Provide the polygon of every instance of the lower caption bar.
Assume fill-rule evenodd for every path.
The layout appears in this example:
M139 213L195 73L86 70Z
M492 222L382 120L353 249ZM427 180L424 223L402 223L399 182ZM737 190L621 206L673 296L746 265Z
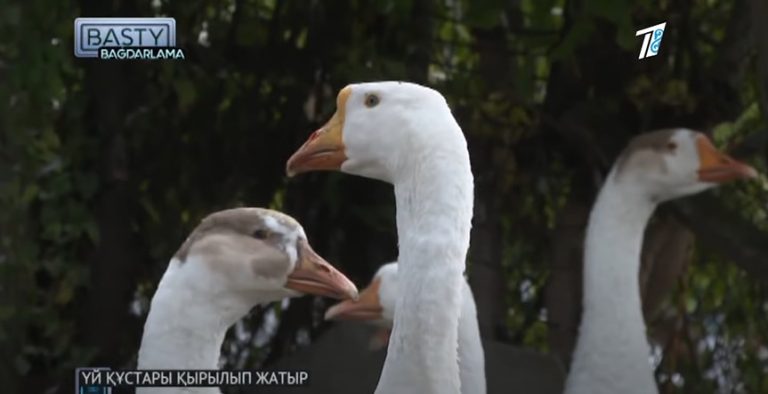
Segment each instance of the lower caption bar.
M106 368L78 368L76 372L77 392L90 393L95 388L142 387L208 387L231 386L305 386L309 384L309 372L302 370L163 370L110 370Z

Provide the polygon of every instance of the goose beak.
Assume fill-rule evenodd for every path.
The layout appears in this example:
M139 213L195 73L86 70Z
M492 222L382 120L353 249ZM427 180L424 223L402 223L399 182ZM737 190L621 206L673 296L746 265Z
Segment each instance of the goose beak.
M373 335L369 341L369 350L375 351L387 346L389 341L391 330L387 328L383 328L376 331Z
M332 266L314 251L306 241L302 240L299 243L299 261L296 268L288 276L285 287L303 293L317 295L340 299L358 299L358 291L355 285L344 275Z
M380 303L378 292L380 283L380 279L376 278L371 285L362 291L358 300L346 300L339 303L328 309L325 314L325 320L357 320L372 321L381 320L383 317L382 313L383 309Z
M341 90L337 98L337 111L325 125L313 133L305 143L291 156L286 165L286 172L289 177L305 172L321 170L338 170L347 158L343 141L342 134L344 123L346 102L352 89L348 87Z
M699 156L700 166L698 172L699 180L703 182L716 183L722 183L733 180L755 178L759 175L754 168L744 163L740 162L721 152L716 149L708 137L702 134L697 137L696 144Z

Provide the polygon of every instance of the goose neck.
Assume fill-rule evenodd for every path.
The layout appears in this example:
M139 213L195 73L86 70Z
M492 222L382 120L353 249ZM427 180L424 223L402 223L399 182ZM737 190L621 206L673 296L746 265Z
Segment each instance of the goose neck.
M399 274L401 281L400 294L395 311L394 325L387 357L377 391L378 394L408 392L457 394L461 391L457 358L458 324L462 294L461 289L471 223L473 199L473 181L467 152L465 148L432 154L428 152L417 158L408 166L409 170L394 183L397 208L397 221L400 257Z
M654 203L630 187L616 182L609 178L599 194L590 216L585 247L585 265L584 278L585 312L595 309L602 310L609 304L621 308L628 306L636 307L639 302L639 269L642 244L645 229L648 221L655 207Z
M221 346L228 328L249 311L250 306L234 300L223 300L215 295L206 293L190 284L189 278L184 278L190 271L181 269L182 262L173 259L164 275L152 300L149 314L145 323L141 346L139 352L138 369L218 369Z
M485 394L487 390L485 374L485 360L477 317L476 307L471 289L466 280L463 284L462 307L458 325L458 355L461 383L461 390L462 394Z
M566 394L607 394L619 392L631 394L649 394L658 392L650 362L650 348L646 337L640 293L639 274L642 241L646 225L656 204L630 185L618 183L610 175L598 196L590 216L585 246L583 292L583 310L578 340L566 387Z

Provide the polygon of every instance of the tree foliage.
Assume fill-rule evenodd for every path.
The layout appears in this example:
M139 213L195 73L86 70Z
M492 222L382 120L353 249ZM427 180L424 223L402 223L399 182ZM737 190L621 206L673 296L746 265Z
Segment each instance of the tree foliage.
M325 2L262 0L192 1L142 0L59 2L29 0L6 3L0 15L0 304L0 376L5 392L69 391L73 367L87 365L132 366L149 300L170 256L201 217L214 210L241 205L266 206L284 210L303 223L315 248L362 286L379 265L397 257L393 199L389 185L339 174L310 174L291 181L284 177L285 159L334 111L336 91L351 81L402 79L430 85L444 92L468 138L476 185L476 208L468 274L477 296L482 330L487 338L551 351L567 361L579 310L580 236L591 201L614 157L631 135L654 128L680 125L712 132L715 140L765 173L768 150L766 126L768 59L754 15L764 11L758 1L532 0L371 1ZM677 235L691 234L693 249L646 258L650 278L666 277L666 281L649 280L643 288L657 300L645 311L657 352L657 377L664 392L768 393L768 265L768 183L764 176L759 182L741 184L661 208L658 227ZM167 15L176 18L178 44L188 52L184 62L102 62L72 57L73 21L77 16ZM312 341L327 328L320 315L325 301L306 298L260 308L231 332L223 349L229 366L265 366L295 348ZM636 29L668 21L660 56L638 61ZM657 250L664 250L665 237L657 237Z

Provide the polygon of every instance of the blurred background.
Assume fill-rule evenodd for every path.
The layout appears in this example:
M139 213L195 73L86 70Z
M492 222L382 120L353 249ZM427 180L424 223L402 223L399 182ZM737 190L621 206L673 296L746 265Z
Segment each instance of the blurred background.
M468 139L476 185L476 209L467 271L478 305L482 334L488 342L535 350L567 368L579 322L581 247L589 208L607 170L630 136L659 127L682 126L708 131L719 146L765 173L768 153L768 4L763 0L409 0L359 1L235 0L83 0L79 1L11 0L0 5L0 371L3 393L63 393L72 390L72 369L78 366L133 367L150 298L172 254L202 217L215 210L244 205L277 208L301 220L315 249L363 287L380 264L397 258L392 188L380 182L334 173L314 173L287 180L283 169L289 155L334 112L336 91L352 81L407 80L435 87L446 96ZM663 393L768 393L768 184L765 177L662 206L648 229L640 278L659 385ZM257 309L229 333L222 353L229 368L273 367L289 356L308 352L337 326L321 321L329 300L307 297ZM113 62L73 58L73 20L80 16L174 16L179 46L186 50L186 61ZM634 31L667 21L659 56L637 60L641 41ZM362 345L349 351L366 353Z

